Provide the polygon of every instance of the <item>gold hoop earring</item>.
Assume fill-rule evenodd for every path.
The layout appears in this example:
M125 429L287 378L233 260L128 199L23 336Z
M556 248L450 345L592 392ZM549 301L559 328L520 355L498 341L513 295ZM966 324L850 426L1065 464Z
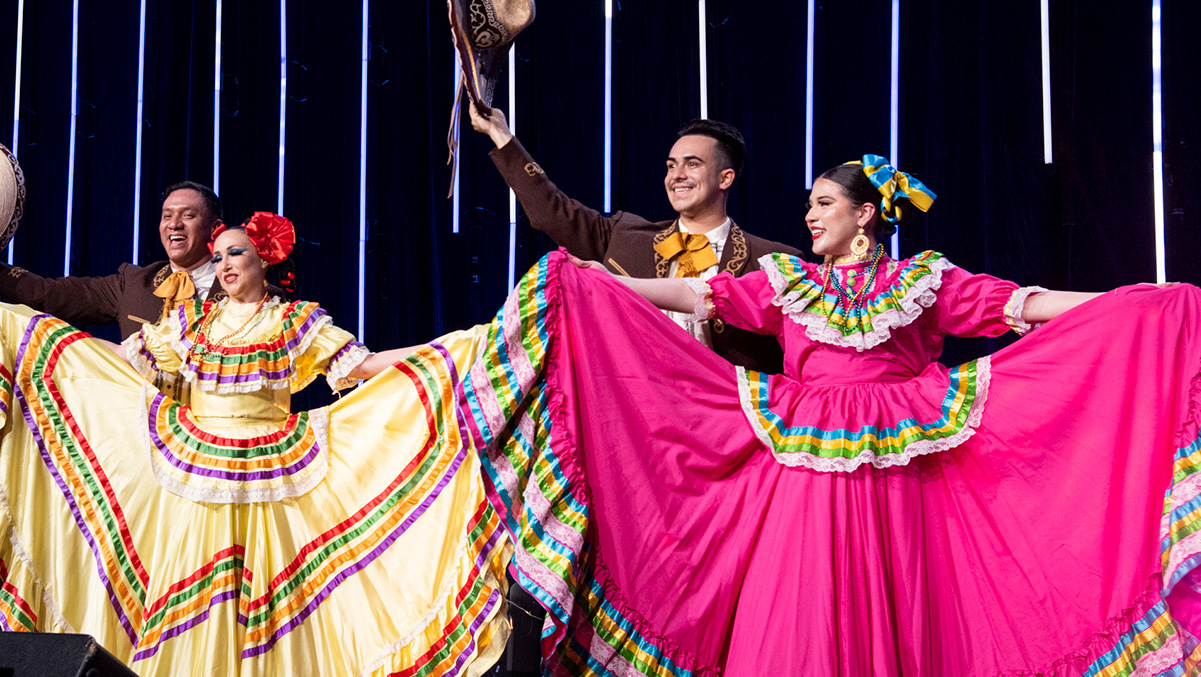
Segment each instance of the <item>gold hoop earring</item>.
M869 239L865 235L864 229L861 225L856 236L851 242L850 247L852 255L856 257L860 257L866 254L870 245Z

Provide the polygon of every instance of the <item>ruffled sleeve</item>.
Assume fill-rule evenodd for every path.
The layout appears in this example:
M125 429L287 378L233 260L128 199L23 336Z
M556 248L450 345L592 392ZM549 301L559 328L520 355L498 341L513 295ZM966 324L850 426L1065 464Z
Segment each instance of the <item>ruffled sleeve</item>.
M333 325L328 315L313 303L296 302L285 313L285 336L288 340L290 352L293 356L293 373L292 393L301 390L320 375L325 375L332 390L349 388L357 384L357 380L348 376L371 352L348 332Z
M186 350L179 344L180 325L177 313L168 313L164 319L156 324L144 324L140 331L129 336L123 343L126 355L133 368L146 380L157 385L165 381L173 381L182 366L182 358Z
M945 334L960 336L999 336L1012 329L1020 334L1026 333L1031 327L1022 317L1026 298L1032 293L1045 290L1039 287L1019 287L1016 283L984 274L974 274L957 267L952 267L944 272L942 290L934 310L937 327Z
M775 294L766 274L762 271L756 271L736 279L729 273L721 273L708 281L712 291L711 301L713 308L713 315L721 318L733 326L762 334L780 335L784 316L780 307L773 302Z

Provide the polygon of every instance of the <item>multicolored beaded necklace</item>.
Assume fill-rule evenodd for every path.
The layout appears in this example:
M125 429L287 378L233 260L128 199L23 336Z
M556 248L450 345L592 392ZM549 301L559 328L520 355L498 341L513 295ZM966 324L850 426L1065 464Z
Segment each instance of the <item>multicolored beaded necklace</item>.
M873 255L865 284L853 294L849 292L832 272L835 266L834 259L825 264L825 271L823 279L822 292L824 298L831 283L838 294L837 302L827 307L827 321L830 321L835 306L842 307L843 327L849 327L848 321L853 311L855 316L855 326L862 325L863 306L868 292L873 286L883 255L884 249L882 244L877 244Z

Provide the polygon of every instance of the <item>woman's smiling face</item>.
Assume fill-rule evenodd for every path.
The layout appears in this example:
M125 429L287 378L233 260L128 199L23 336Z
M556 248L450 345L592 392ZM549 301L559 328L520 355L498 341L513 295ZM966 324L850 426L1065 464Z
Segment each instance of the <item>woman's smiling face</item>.
M850 254L850 245L862 226L866 234L872 240L873 235L866 227L875 215L875 206L867 203L855 206L841 186L832 181L818 178L814 183L809 200L805 220L813 241L812 250L814 254L840 256Z
M223 289L232 300L239 302L257 302L265 292L265 284L267 264L259 255L243 229L230 229L221 233L214 242L213 260L216 265L217 278Z

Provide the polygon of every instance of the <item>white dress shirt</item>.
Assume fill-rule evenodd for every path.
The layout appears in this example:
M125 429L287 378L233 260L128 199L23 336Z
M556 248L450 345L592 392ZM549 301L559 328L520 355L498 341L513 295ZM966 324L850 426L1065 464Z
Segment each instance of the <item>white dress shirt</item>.
M731 219L727 218L723 224L705 234L709 241L719 263L700 271L698 277L703 280L709 280L718 274L722 255L732 224ZM706 346L712 348L710 321L694 321L690 319L692 313L683 313L672 311L664 311L667 316L691 334ZM668 277L674 278L678 268L678 262L673 260L669 266ZM680 231L684 233L691 232L683 224L679 224Z

